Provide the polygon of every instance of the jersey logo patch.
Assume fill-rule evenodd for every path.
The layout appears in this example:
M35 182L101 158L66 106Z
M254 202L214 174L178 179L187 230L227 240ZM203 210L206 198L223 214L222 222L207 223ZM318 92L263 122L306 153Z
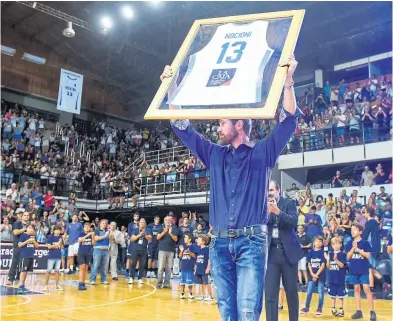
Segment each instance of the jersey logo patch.
M235 68L229 68L225 69L213 69L206 86L207 87L230 86L232 80L233 79L237 69Z

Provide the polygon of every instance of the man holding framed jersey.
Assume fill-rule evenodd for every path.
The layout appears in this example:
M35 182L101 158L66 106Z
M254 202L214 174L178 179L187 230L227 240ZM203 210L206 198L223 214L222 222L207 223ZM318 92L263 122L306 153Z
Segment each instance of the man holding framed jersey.
M280 122L268 138L255 144L250 143L251 119L220 119L220 126L218 130L220 145L214 144L195 131L188 120L176 120L171 122L174 132L191 151L210 171L210 190L209 219L212 227L210 247L211 273L217 289L217 301L222 320L229 321L243 320L252 321L259 320L262 308L265 272L267 259L267 196L271 172L282 150L295 131L296 119L302 114L296 105L292 76L297 66L296 58L292 55L280 61L279 66L288 69L284 87L283 108L280 115ZM174 76L168 65L161 76L161 80ZM168 91L169 98L177 88L177 79L173 79L171 87ZM169 109L180 109L180 106L170 105Z

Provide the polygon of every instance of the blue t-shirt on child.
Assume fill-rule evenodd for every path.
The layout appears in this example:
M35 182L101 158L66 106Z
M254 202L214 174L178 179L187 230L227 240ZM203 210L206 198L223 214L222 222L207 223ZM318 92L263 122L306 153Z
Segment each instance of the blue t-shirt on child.
M369 263L368 259L362 256L358 253L354 252L351 259L349 261L349 274L352 275L362 275L369 274ZM357 242L357 247L363 251L371 253L372 251L371 246L369 242L363 239L361 239L361 240ZM353 246L353 240L352 240L347 243L347 244L345 248L346 253L350 252Z
M34 243L29 243L24 246L20 248L20 258L23 259L30 258L34 258L34 251L35 253ZM24 233L20 236L18 244L22 243L26 241L31 238L36 238L32 235L28 235L27 233Z
M187 250L188 250L193 253L197 253L195 252L199 249L196 248L198 247L192 244L190 245L184 245L184 248L183 255L181 261L181 266L182 272L194 272L195 259L189 254L185 254L184 252Z
M84 255L93 255L93 250L92 237L90 234L89 237L86 238L80 243L79 248L79 254ZM87 235L84 231L80 233L79 237L81 238L86 236Z
M195 254L197 254L196 261L196 275L206 275L206 270L208 265L209 257L209 248L205 246L204 248L195 247L196 251Z
M343 268L340 268L336 262L334 260L334 252L330 252L329 255L330 263L330 267L328 270L328 278L329 284L332 284L345 285L346 270L345 266L346 260L346 254L343 252L338 252L337 255L337 260L343 263L344 264Z
M48 259L61 259L61 249L49 249ZM61 236L50 235L47 240L46 243L49 245L54 245L58 243L61 238Z
M325 263L326 266L326 260L324 256L324 253L323 249L317 250L312 249L309 253L307 257L307 262L310 263L313 273L316 274L319 270L321 266ZM326 267L321 273L319 276L318 281L320 281L325 282L326 276ZM308 269L308 272L310 280L312 279Z

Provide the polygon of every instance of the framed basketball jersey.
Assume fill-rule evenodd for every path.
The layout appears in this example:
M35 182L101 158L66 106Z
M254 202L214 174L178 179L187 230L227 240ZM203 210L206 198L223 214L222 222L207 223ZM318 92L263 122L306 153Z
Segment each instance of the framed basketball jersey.
M209 43L200 51L191 56L186 74L174 94L168 99L167 104L186 106L205 105L218 105L252 103L260 102L263 71L273 52L266 40L268 21L260 20L244 24L227 24L219 26Z
M145 119L208 119L231 118L253 118L258 119L273 118L281 96L287 68L278 65L279 59L293 54L305 11L303 10L286 11L199 20L195 21L172 64L173 77L164 79L145 115Z

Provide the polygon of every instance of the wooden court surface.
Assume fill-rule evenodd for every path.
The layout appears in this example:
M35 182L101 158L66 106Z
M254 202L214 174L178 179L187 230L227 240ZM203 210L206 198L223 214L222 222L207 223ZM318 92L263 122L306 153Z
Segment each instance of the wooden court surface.
M220 320L218 309L215 303L196 302L195 300L180 300L177 288L178 282L176 278L172 283L173 289L156 289L156 279L145 279L146 283L142 285L134 284L129 286L124 277L120 277L118 282L113 281L107 286L99 284L94 286L87 285L88 291L77 291L77 285L76 276L61 276L61 282L64 292L54 292L55 284L50 282L50 292L46 294L40 293L44 286L44 275L33 275L27 279L26 287L35 293L21 296L13 294L14 290L10 287L5 286L7 279L5 275L1 275L1 311L0 320L5 321L39 321L43 320L58 321L122 321L126 320L177 321L201 321ZM350 315L354 312L355 306L354 298L348 298L345 303L345 318L335 318L330 313L330 298L325 294L325 304L323 316L318 318L314 315L316 307L317 295L314 295L311 308L312 315L300 316L300 320L309 321L317 319L322 320L350 320ZM378 321L392 321L392 301L378 300L375 303L375 309L377 313ZM366 301L362 301L364 320L369 320L369 313ZM288 320L287 308L284 303L284 311L280 312L280 320ZM305 301L305 293L300 293L300 302L301 308ZM266 321L264 310L260 320Z

